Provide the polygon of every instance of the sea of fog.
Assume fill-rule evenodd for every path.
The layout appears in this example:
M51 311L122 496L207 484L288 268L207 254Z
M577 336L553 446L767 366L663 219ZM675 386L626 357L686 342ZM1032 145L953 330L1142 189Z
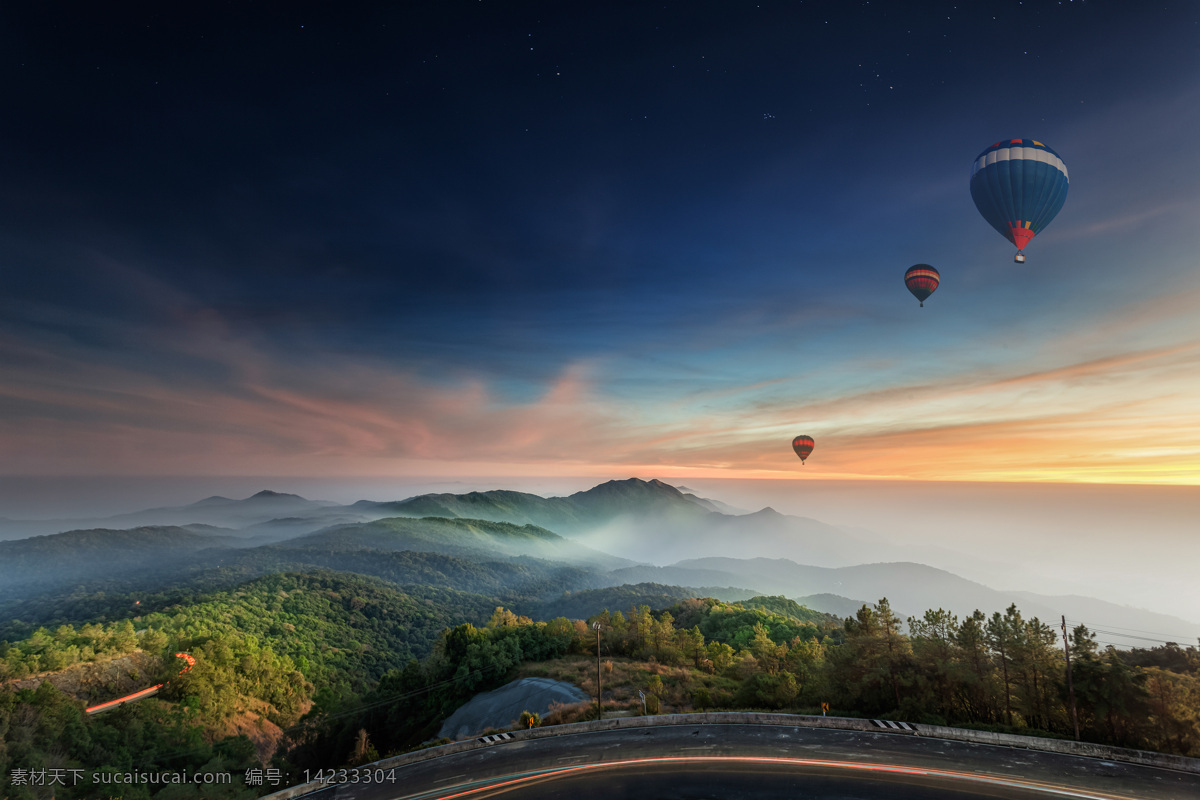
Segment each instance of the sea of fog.
M942 482L714 479L645 475L751 512L769 506L782 513L808 517L851 529L857 536L904 548L910 560L935 566L998 589L1084 595L1200 621L1200 581L1195 577L1200 560L1200 487ZM91 518L157 507L185 505L213 495L242 499L264 488L343 504L361 500L397 500L429 492L462 493L475 490L512 489L547 496L564 495L593 486L610 478L549 477L359 478L266 477L0 477L0 517L12 519ZM883 560L864 551L862 563Z

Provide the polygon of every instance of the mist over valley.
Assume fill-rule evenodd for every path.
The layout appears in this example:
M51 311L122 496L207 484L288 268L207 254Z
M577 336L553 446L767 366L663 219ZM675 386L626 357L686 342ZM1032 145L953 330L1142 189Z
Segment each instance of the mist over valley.
M1135 638L1108 636L1117 645L1137 644L1136 630L1187 642L1200 635L1200 628L1185 608L1139 609L1106 599L1103 585L1094 597L1013 590L968 579L913 560L923 550L883 541L879 534L778 512L768 506L752 513L677 488L663 481L632 478L605 482L569 495L548 497L512 490L428 493L394 501L359 500L345 505L264 489L242 500L215 496L182 506L160 507L98 519L4 521L8 541L0 542L0 603L33 610L39 594L119 587L123 592L154 591L178 585L233 586L238 580L282 570L331 569L375 576L399 585L430 584L497 594L519 612L553 616L553 599L569 592L643 584L674 587L676 595L707 586L723 599L760 594L807 598L809 607L845 616L886 596L898 614L919 617L927 609L943 608L965 618L977 609L989 615L1016 603L1028 615L1052 622L1063 616L1109 629L1124 629Z

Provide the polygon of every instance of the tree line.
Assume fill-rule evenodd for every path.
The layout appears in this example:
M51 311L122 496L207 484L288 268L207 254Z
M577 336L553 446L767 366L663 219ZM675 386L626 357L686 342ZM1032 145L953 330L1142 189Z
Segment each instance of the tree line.
M811 713L827 702L833 715L877 717L1063 737L1075 735L1060 630L1037 619L1024 619L1015 605L990 617L978 612L962 619L941 609L904 621L884 599L844 620L806 609L784 598L757 598L741 603L689 598L655 612L646 604L580 619L531 620L499 606L484 624L445 624L479 600L450 593L444 599L466 604L456 612L438 607L432 595L422 598L365 578L319 574L270 576L189 605L163 609L131 622L40 630L0 652L3 668L21 672L139 647L174 665L169 653L185 649L197 656L196 668L173 680L159 698L93 718L47 683L35 691L0 687L0 767L29 769L56 759L73 766L112 769L144 759L150 764L169 741L174 756L199 765L215 758L238 764L254 762L244 740L212 736L231 717L253 708L287 730L288 751L278 753L272 766L294 775L412 749L434 739L442 721L473 694L503 685L528 663L596 657L596 623L600 623L600 657L644 666L649 710L756 709ZM1200 757L1200 650L1174 644L1147 649L1103 648L1083 625L1068 631L1080 738L1089 741ZM11 785L0 787L0 795L26 796ZM62 745L51 743L54 729L63 731Z
M803 628L771 617L728 624L746 611L711 600L686 601L656 615L641 607L626 617L605 612L592 619L608 626L607 640L614 653L675 663L689 661L697 668L738 678L743 684L733 696L713 698L717 703L756 700L761 707L780 709L814 708L827 701L837 713L1073 738L1077 717L1081 740L1195 756L1200 755L1200 650L1172 643L1149 649L1101 648L1094 634L1081 624L1068 631L1074 694L1073 715L1062 632L1036 618L1025 619L1015 605L988 616L978 610L963 620L940 608L903 622L885 598L844 621L840 630Z
M624 612L604 611L585 620L535 622L499 607L483 629L466 624L444 631L429 659L386 674L375 691L356 699L364 714L344 714L334 728L315 737L308 753L345 751L355 734L365 729L382 752L400 751L434 735L438 723L473 693L502 685L520 663L573 654L595 656L596 636L592 623L600 623L601 657L624 658L684 669L658 679L658 699L675 698L674 712L702 708L749 708L812 713L828 702L834 714L898 719L918 723L972 727L1022 734L1073 738L1077 718L1081 740L1200 757L1200 650L1173 644L1147 649L1101 648L1093 633L1081 624L1068 631L1074 694L1073 715L1061 631L1036 618L1025 619L1015 605L988 616L979 611L963 619L940 608L903 621L884 598L844 621L801 608L783 598L757 598L742 605L709 599L689 599L657 612L642 604Z

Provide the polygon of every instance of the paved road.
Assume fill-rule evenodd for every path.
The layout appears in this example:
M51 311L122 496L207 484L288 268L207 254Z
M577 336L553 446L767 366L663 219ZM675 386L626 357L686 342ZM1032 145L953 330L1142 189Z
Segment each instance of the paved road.
M706 798L896 798L1003 797L1023 800L1048 797L1143 798L1150 800L1197 800L1200 796L1200 775L1073 756L893 734L794 727L745 725L681 725L586 733L505 743L399 767L382 783L337 786L320 793L320 800L434 800L441 797L474 800L487 797L556 798ZM553 769L553 774L530 774Z
M439 731L438 736L458 740L477 735L488 729L506 730L519 719L522 712L527 711L544 716L548 714L552 702L571 704L588 700L589 696L572 684L545 678L525 678L510 683L495 690L475 695L468 703L458 709L448 718Z

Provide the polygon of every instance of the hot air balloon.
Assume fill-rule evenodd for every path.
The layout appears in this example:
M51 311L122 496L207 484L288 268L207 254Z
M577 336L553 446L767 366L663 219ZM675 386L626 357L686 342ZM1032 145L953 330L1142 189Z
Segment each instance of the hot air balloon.
M1017 247L1016 263L1024 263L1023 247L1054 218L1064 204L1069 184L1067 168L1057 153L1042 143L1031 139L1010 139L995 143L983 151L974 162L970 184L972 198L984 219Z
M810 455L813 450L815 445L814 440L810 437L805 435L795 436L792 445L794 450L804 464L806 458Z
M923 301L929 297L938 287L940 282L940 273L933 267L926 264L918 264L911 267L906 271L904 280L907 288L920 302L921 307L923 307Z

